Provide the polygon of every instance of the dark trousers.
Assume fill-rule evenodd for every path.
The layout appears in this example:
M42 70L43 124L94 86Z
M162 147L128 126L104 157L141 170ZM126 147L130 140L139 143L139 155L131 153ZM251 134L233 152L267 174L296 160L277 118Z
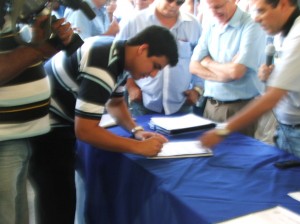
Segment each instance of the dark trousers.
M76 207L76 197L74 173L75 153L75 136L73 127L66 128L54 128L50 133L38 137L32 138L32 155L29 166L29 177L35 193L35 206L36 220L37 224L74 224L75 211Z

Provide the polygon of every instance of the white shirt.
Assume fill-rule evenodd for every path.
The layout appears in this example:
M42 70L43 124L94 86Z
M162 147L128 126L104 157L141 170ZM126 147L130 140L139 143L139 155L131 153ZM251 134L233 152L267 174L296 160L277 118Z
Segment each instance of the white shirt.
M300 47L300 16L295 21L293 26L287 36L282 43L282 50L279 55L280 59L275 61L275 66L273 71L268 82L268 86L274 87L282 89L289 91L288 92L287 96L282 99L278 104L275 109L276 116L279 122L285 124L300 124L300 69L299 71L300 53L299 51Z
M184 103L186 98L183 93L186 90L190 89L193 77L189 70L189 65L193 47L196 45L201 33L201 26L195 17L191 14L180 12L179 18L174 26L170 30L177 41L179 57L178 64L174 67L167 66L161 71L158 74L155 78L146 78L136 81L137 85L141 88L143 96L143 102L145 107L153 111L160 113L164 110L165 114L171 114L176 112L181 108ZM129 19L127 23L122 27L119 33L116 37L116 39L128 39L138 33L138 32L151 25L157 25L162 26L160 22L155 15L155 6L151 6L146 9L141 11ZM202 80L199 78L194 78L197 86L202 86Z

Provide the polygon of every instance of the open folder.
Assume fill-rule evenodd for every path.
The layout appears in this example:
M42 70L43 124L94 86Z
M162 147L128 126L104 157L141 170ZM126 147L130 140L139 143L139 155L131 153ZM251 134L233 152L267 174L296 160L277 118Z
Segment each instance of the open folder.
M193 131L211 128L216 126L216 124L212 121L196 115L194 114L188 114L186 115L170 117L155 117L151 118L149 124L150 128L158 132L165 134L176 134Z
M209 149L202 146L201 145L199 141L174 141L170 142L164 143L163 147L161 151L158 155L153 157L148 158L155 159L178 158L195 157L212 156L213 152Z

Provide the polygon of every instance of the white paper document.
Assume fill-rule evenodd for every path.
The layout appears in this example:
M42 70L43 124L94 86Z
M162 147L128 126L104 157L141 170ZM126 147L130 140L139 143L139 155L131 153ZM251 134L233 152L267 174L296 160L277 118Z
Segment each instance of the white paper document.
M172 134L173 133L180 133L186 131L199 130L205 128L214 127L215 123L212 121L201 117L194 114L187 114L187 115L172 117L152 117L149 124L151 128L156 130L159 131Z
M116 120L109 114L103 114L99 123L99 126L104 128L111 127L117 125L116 122Z
M227 221L219 223L220 224L300 224L300 215L293 212L283 207L279 206L273 208L254 213Z
M300 202L300 191L296 192L292 192L288 193L288 197L289 196L296 200Z
M162 149L160 153L158 153L158 155L154 157L150 157L150 158L155 159L174 158L195 157L208 156L212 156L213 154L211 150L200 145L199 141L175 141L173 142L168 142L164 144Z

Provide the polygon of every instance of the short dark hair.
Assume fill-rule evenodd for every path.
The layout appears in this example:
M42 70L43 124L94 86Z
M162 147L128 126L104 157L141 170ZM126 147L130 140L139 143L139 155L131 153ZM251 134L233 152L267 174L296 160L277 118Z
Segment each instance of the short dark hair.
M265 0L266 3L270 5L274 8L276 8L280 0ZM297 0L289 0L290 5L295 6L297 6Z
M159 26L153 25L144 29L133 37L128 40L127 43L130 46L134 46L138 45L145 44L145 43L149 45L149 49L148 56L165 56L168 58L170 66L175 66L178 62L178 53L177 44L175 39L171 32L166 28Z

